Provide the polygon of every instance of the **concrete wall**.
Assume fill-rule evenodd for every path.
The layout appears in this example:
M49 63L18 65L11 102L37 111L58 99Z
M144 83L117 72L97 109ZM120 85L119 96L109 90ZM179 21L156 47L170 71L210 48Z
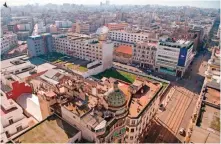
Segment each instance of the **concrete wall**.
M62 106L61 108L62 118L63 118L68 122L80 130L81 130L82 134L82 137L87 140L93 142L91 141L95 141L95 139L96 135L90 130L87 127L85 123L81 120L79 116L77 116L71 112L67 110L67 109Z
M113 42L109 41L111 42L104 42L102 45L102 58L103 70L105 70L112 67L113 60L113 56L114 46Z

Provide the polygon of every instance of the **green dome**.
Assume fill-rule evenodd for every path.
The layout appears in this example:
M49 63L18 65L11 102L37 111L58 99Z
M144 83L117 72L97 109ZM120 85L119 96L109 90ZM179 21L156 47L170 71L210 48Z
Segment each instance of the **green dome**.
M118 89L119 90L115 90L115 91L110 93L107 97L107 101L108 105L115 107L118 107L124 105L126 101L124 93L120 90Z

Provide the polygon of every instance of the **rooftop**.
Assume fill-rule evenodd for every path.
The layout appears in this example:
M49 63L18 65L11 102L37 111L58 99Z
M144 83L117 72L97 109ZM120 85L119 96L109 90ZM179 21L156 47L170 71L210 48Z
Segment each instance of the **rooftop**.
M30 72L32 70L36 70L36 73L39 73L57 67L41 59L36 57L37 58L28 58L25 54L24 56L20 56L18 57L5 60L1 61L1 73L8 72L16 71L17 70L21 70L21 69L30 67L29 69L25 69L25 70L20 72L16 74L16 76L22 79L32 75ZM21 61L21 64L20 62L15 64L15 62L13 65L12 61Z
M205 95L206 99L205 98L206 101L216 105L220 105L220 91L216 90L217 89L207 87L207 91Z
M122 53L130 55L132 55L132 47L131 46L121 45L115 49L115 52Z
M82 116L88 112L89 112L90 109L87 104L86 101L81 100L81 99L76 98L63 104L63 107L70 111L76 115L80 117Z
M71 125L69 124L61 118L55 115L52 115L46 119L30 129L26 131L14 139L14 142L19 143L68 143L70 139L71 138L79 132L79 130L78 130Z
M212 133L209 131L205 129L199 128L201 127L194 126L193 128L193 132L191 138L190 137L190 142L197 143L220 143L220 136L216 134Z
M142 111L149 103L153 98L158 91L159 91L161 87L160 83L154 83L150 81L147 80L143 82L137 79L136 79L133 84L134 86L139 87L140 87L138 91L136 93L132 95L132 99L129 110L129 116L132 117L137 117Z

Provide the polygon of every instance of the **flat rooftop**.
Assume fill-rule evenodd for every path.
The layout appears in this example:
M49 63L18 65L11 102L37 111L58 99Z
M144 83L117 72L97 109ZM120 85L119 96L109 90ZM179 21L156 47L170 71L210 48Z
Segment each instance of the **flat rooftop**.
M191 134L190 142L197 143L220 143L220 135L219 135L212 133L209 131L205 129L199 128L201 127L194 126L193 129L192 136Z
M212 107L208 105L205 105L204 110L204 112L201 112L202 116L201 123L200 122L200 127L214 133L219 134L220 132L220 110L216 108Z
M207 101L216 105L219 105L220 103L220 91L216 90L217 89L207 87L207 91L205 95L206 99L206 101Z
M33 69L37 70L37 74L38 73L51 69L52 69L57 67L41 59L36 57L34 58L30 58L26 55L23 56L21 56L5 60L1 61L1 73L6 72L12 71L19 70L25 67L31 66L35 66L35 68ZM25 78L32 75L28 72L32 69L25 71L18 74L16 76L22 79L23 78ZM20 60L24 63L18 64L16 65L11 63L11 61L17 61L15 60ZM23 59L25 60L22 60Z
M13 141L16 143L68 143L69 139L71 138L79 132L79 130L78 130L71 125L69 124L59 117L55 115L52 115L45 120L41 122L35 126L21 134L20 136L16 137Z
M140 114L153 98L158 91L159 91L161 87L160 83L154 83L148 80L144 82L144 86L141 87L136 93L132 95L132 99L129 110L129 116L132 117L136 117ZM135 80L133 84L134 85L140 85L142 82L138 80Z

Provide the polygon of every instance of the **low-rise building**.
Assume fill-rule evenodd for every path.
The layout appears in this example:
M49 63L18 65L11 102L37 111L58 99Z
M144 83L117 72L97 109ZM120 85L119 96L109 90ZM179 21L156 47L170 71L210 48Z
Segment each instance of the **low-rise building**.
M12 99L8 99L3 91L1 91L1 143L5 143L9 141L9 140L29 127L30 127L30 122L35 123L34 119L31 116L30 118L26 117L23 113L23 109L13 100Z
M132 63L132 59L133 51L132 47L128 46L120 45L119 47L115 48L114 53L114 61L126 64L130 64Z
M133 59L132 57L133 63L140 65L140 67L152 69L155 69L155 61L157 49L158 41L156 40L144 40L146 41L138 42L136 43L133 50Z
M158 46L157 48L155 64L156 66L156 71L166 74L173 75L173 76L182 77L188 68L194 57L193 46L193 42L190 41L180 40L175 41L175 40L168 38L163 38L158 42Z
M39 123L31 128L27 130L21 134L12 139L13 142L16 143L76 143L81 142L82 138L82 136L81 131L74 127L63 119L55 114L54 114L52 115L51 115Z
M99 143L106 142L142 142L144 137L144 133L148 130L148 126L151 118L153 117L159 106L159 93L162 88L162 83L150 81L145 78L137 78L133 84L130 84L123 81L112 78L105 78L103 77L101 81L95 81L90 78L86 79L76 74L71 75L64 73L54 71L48 72L41 76L30 81L40 100L41 109L45 111L45 118L53 112L63 116L61 117L81 131L83 138L90 142L95 142Z
M107 23L109 24L104 25L108 27L110 31L115 30L122 30L129 25L127 24L129 23Z

